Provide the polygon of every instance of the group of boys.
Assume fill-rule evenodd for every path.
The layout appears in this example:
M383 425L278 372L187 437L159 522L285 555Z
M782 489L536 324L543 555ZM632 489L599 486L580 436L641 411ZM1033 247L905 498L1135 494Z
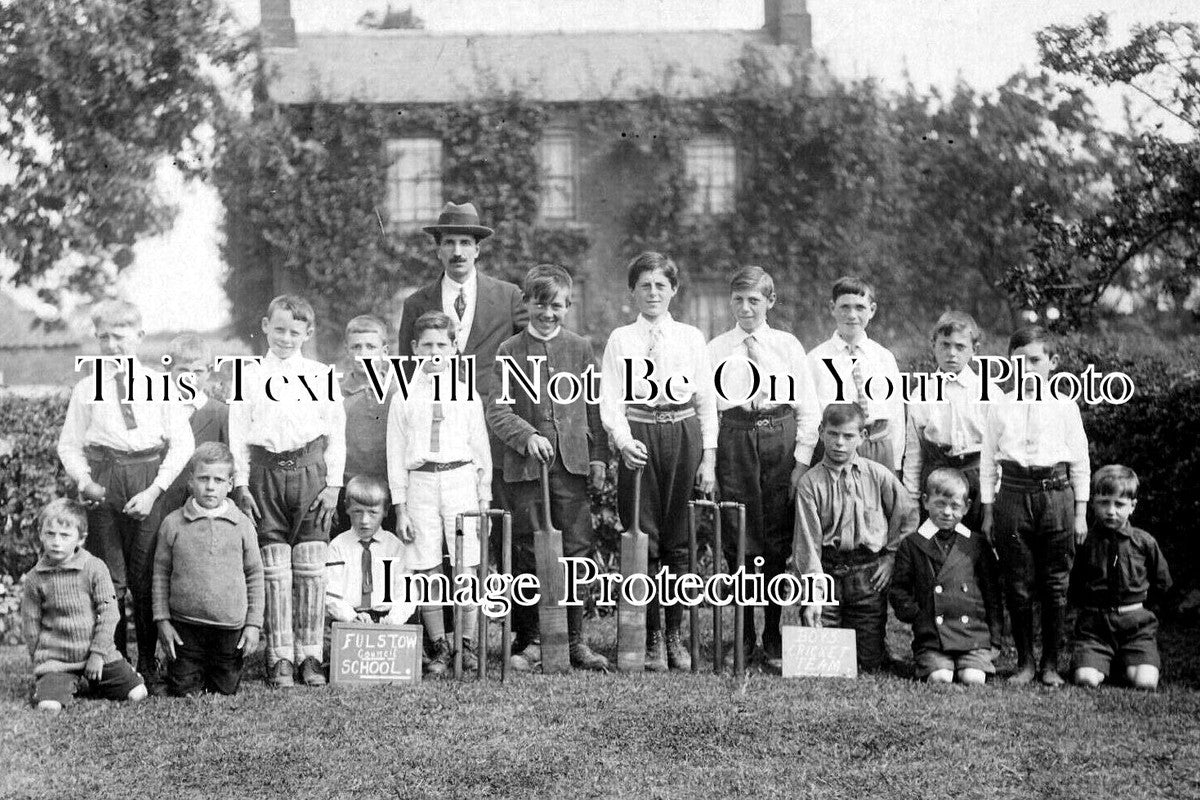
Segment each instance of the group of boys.
M155 640L171 659L166 677L171 693L236 692L244 657L265 633L268 683L321 685L329 621L402 623L418 614L429 640L426 670L445 673L453 656L439 603L416 607L385 584L407 572L436 573L454 556L455 517L469 513L463 568L481 560L474 522L494 501L513 513L514 572L534 572L532 506L542 494L539 475L549 472L550 520L563 531L564 556L590 556L595 544L588 492L604 484L611 443L618 457L618 511L626 528L634 522L634 481L640 476L639 528L649 535L649 571L687 569L687 504L697 492L745 504L748 570L830 575L835 596L808 598L804 623L854 628L860 667L874 670L887 662L884 634L889 596L898 618L913 625L916 674L931 681L983 682L1000 642L1002 582L1019 662L1012 682L1056 684L1068 589L1078 609L1073 677L1082 685L1102 682L1116 657L1137 686L1157 685L1156 617L1147 607L1170 586L1165 563L1152 537L1127 522L1136 503L1137 477L1125 467L1105 467L1091 483L1087 445L1077 405L1064 401L978 403L971 363L980 335L971 317L949 312L938 321L931 340L940 371L954 375L944 403L877 400L868 387L902 380L893 355L865 334L877 307L871 286L853 277L835 282L829 304L838 330L808 354L794 336L766 322L777 297L771 277L759 267L742 267L730 281L734 328L710 341L669 313L680 275L670 258L648 251L629 263L627 279L639 318L613 331L603 354L600 404L556 402L517 391L513 403L494 403L504 370L495 355L509 356L536 386L559 372L582 376L595 362L590 342L562 325L571 305L572 278L563 267L542 264L528 271L523 289L478 274L479 242L491 234L471 207L448 204L431 232L445 274L406 301L398 354L418 356L402 399L388 373L388 326L370 314L354 318L346 327L346 351L353 360L335 397L312 396L329 368L301 354L316 325L312 305L294 295L275 298L261 324L269 352L245 369L241 402L228 405L199 388L190 402L125 402L125 375L110 375L102 402L88 402L96 381L86 378L73 391L58 450L81 501L53 500L40 517L43 554L25 587L25 631L36 673L35 704L58 709L78 691L136 699L161 689ZM647 606L646 670L690 669L679 605ZM143 333L137 307L113 300L93 316L101 351L110 357L134 357ZM1042 383L1058 365L1052 339L1039 327L1014 333L1008 350ZM767 607L760 645L752 606L746 608L745 644L753 659L777 667L781 656L780 606ZM172 374L202 381L213 359L202 339L185 335L171 343ZM536 611L516 606L513 667L535 670L541 655ZM684 392L654 392L646 381L622 398L627 365L646 359L658 375L686 376ZM581 607L568 610L570 658L576 668L606 670L609 662L586 644ZM133 598L138 671L125 662L124 588ZM471 613L462 630L464 667L480 657ZM476 356L477 397L451 357ZM1034 599L1041 603L1042 661L1034 662ZM717 392L713 369L722 363L731 391ZM369 371L389 389L379 403ZM1090 491L1095 518L1090 534L1085 513ZM929 518L918 526L917 497Z

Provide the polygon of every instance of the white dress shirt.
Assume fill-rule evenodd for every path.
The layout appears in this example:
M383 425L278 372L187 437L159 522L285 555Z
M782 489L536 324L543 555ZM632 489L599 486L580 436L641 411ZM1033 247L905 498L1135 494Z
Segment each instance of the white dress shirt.
M619 451L633 441L623 396L626 359L632 361L635 380L645 373L643 360L647 358L652 338L652 327L656 326L662 335L654 359L654 371L650 378L660 386L655 400L648 400L648 385L646 381L634 380L634 404L652 406L694 403L700 421L703 449L716 449L718 436L718 422L715 390L707 347L702 333L695 327L677 322L666 313L654 326L641 314L634 323L615 329L609 337L602 360L600 410L602 421ZM689 386L684 390L678 377L674 382L675 400L665 397L666 379L672 376L686 376Z
M356 532L352 529L335 536L329 546L325 573L326 579L326 615L334 620L344 622L353 622L362 599L362 560L363 546ZM375 610L388 609L388 614L380 621L385 624L404 624L417 608L416 603L400 602L404 595L397 590L401 586L400 577L410 571L405 567L403 546L398 538L390 532L380 529L372 538L371 550L372 574L371 608ZM385 602L384 560L390 560L391 589L390 600Z
M441 285L442 311L454 321L456 326L455 346L458 352L463 353L468 341L475 316L477 292L477 271L473 269L465 282L460 284L451 279L448 275L443 274ZM455 302L461 290L464 295L466 304L463 316L460 320L454 308Z
M303 447L321 436L325 436L326 485L330 487L342 486L345 461L345 413L340 391L335 382L332 401L327 394L329 366L296 354L284 360L269 352L259 364L249 363L244 366L242 386L242 402L230 402L229 423L230 448L235 460L235 486L248 485L250 466L250 446L255 445L275 453L292 451ZM301 374L318 398L315 402L299 380ZM266 380L271 377L270 388L274 401L266 393Z
M906 488L917 497L921 493L920 478L923 466L922 439L948 449L946 455L956 457L979 453L982 447L986 405L978 402L981 380L970 368L966 367L960 372L955 380L943 382L943 402L914 402L909 404L903 467L903 480Z
M760 393L769 391L769 376L776 376L777 403L764 395L759 410L769 410L780 404L791 404L795 412L796 428L795 457L798 463L809 465L817 440L822 408L818 404L805 351L798 339L790 333L772 328L765 322L750 334L738 326L714 338L708 345L709 356L714 372L728 360L721 382L729 401L716 396L717 410L722 412L738 405L750 411L750 402L740 403L734 402L748 396L752 382L746 339L753 334L757 344ZM795 397L789 403L789 392Z
M115 372L105 371L114 376L106 381L102 390L103 402L93 402L95 395L95 375L80 380L73 388L56 450L65 470L82 490L92 479L84 448L90 445L107 447L117 451L136 452L166 445L166 452L153 484L165 492L186 466L193 452L194 441L185 404L168 401L130 401L137 427L127 428L121 409ZM148 375L157 391L161 390L163 373L145 369L135 360L136 388L141 389Z
M450 401L450 384L454 374L448 368L439 373L441 384L440 400L443 416L439 429L439 448L435 453L431 448L431 435L433 419L434 381L430 373L418 369L411 381L407 400L397 395L389 408L387 431L387 457L389 485L393 504L408 503L409 471L427 462L446 463L461 461L473 463L476 469L478 495L481 501L491 501L492 464L489 441L482 404L478 396L467 401L467 384L458 382L457 400Z
M881 345L865 336L856 344L858 364L864 380L876 377L869 387L877 399L863 401L868 424L882 419L888 422L888 437L892 443L895 459L894 470L900 470L905 444L904 405L902 397L903 383L894 355ZM831 358L835 369L842 382L843 402L856 402L860 400L852 375L851 346L836 331L830 339L816 346L808 355L818 402L822 410L828 405L837 401L838 384L824 362L825 358ZM890 399L881 399L888 389L884 377L891 378L892 394Z
M1090 500L1090 459L1087 440L1078 406L1074 401L1066 399L1048 399L1038 402L1017 402L1013 391L988 406L985 422L980 467L980 487L981 503L993 503L1002 473L1001 461L1012 461L1023 467L1051 467L1066 461L1076 503Z

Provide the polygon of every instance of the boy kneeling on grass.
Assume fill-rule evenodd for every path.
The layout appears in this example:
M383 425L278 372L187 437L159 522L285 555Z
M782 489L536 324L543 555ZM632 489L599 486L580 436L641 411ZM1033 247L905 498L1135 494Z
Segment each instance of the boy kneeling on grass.
M987 674L994 674L992 647L999 647L1002 620L997 569L992 550L981 537L961 524L970 507L968 478L956 468L937 468L927 476L922 500L929 517L914 533L902 540L897 551L890 598L898 620L913 625L913 648L916 677L932 683L950 683L956 678L964 684L984 684Z
M34 666L35 685L32 701L37 710L58 711L70 703L76 694L98 696L106 699L140 701L148 695L143 680L117 650L114 639L118 619L117 600L109 572L104 563L81 547L87 534L87 513L78 502L58 498L47 505L39 516L39 532L42 554L34 569L26 576L21 611L23 632Z
M1161 664L1156 639L1158 617L1145 606L1162 600L1171 587L1171 577L1158 544L1150 534L1129 524L1129 519L1137 504L1138 477L1131 468L1111 464L1097 471L1093 480L1091 502L1094 520L1085 541L1077 552L1070 582L1070 599L1078 611L1073 642L1073 676L1076 684L1095 688L1107 678L1114 658L1123 664L1128 682L1138 689L1157 689Z
M264 573L254 524L228 497L233 487L234 459L228 447L220 442L207 442L198 446L190 462L189 499L163 521L155 556L152 590L154 616L161 644L170 658L168 687L175 696L185 696L207 691L228 695L235 694L240 684L244 656L257 648L264 615Z

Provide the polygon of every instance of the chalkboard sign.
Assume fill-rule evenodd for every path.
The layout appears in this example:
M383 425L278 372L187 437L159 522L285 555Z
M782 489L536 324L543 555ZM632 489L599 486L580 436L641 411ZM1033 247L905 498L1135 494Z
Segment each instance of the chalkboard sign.
M783 677L815 676L820 677L844 677L855 678L857 674L857 665L855 633L852 629L793 626L782 626Z
M330 649L330 682L335 685L370 685L415 683L421 680L422 627L418 625L387 625L353 622L333 622Z

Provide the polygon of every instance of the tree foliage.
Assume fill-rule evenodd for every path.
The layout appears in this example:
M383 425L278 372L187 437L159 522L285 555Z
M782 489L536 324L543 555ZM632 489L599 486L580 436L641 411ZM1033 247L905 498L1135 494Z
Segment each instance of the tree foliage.
M138 239L167 229L174 212L153 189L158 161L171 157L188 177L204 173L202 125L209 124L222 106L219 71L236 65L244 50L231 35L221 0L9 0L0 4L0 158L16 166L16 180L0 187L0 251L16 263L15 283L37 284L50 273L49 283L40 288L44 299L57 302L63 289L96 293L132 260L131 247Z
M1109 287L1137 285L1152 298L1165 297L1180 303L1196 290L1200 272L1200 29L1195 23L1164 22L1134 27L1127 44L1113 44L1106 15L1094 15L1077 25L1053 26L1037 34L1044 66L1099 86L1127 86L1143 96L1186 131L1185 141L1175 141L1156 128L1114 137L1111 184L1103 200L1085 214L1068 215L1048 203L1033 206L1028 217L1036 232L1031 261L1014 267L1004 284L1032 308L1053 305L1063 310L1061 326L1077 326L1093 319L1098 304Z

